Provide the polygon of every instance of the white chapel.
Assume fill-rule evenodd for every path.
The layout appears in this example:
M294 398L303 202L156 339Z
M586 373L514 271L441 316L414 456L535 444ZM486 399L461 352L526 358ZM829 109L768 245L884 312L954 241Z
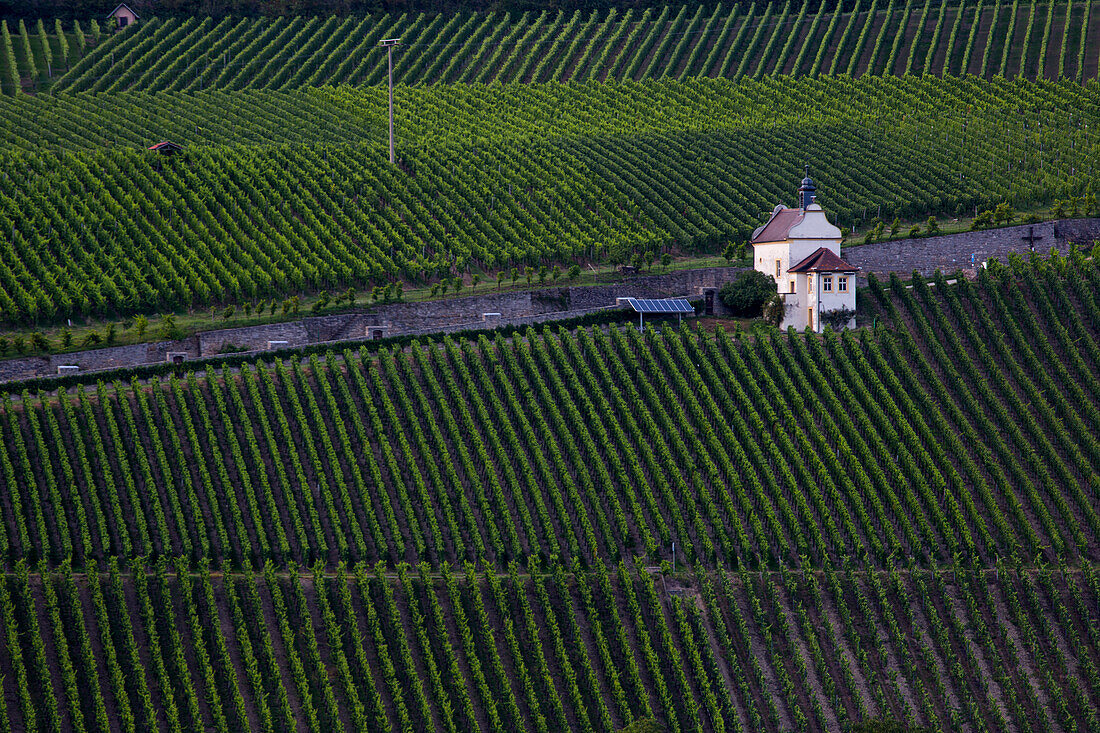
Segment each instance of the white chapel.
M776 206L767 222L755 231L750 241L753 248L754 268L774 278L785 307L781 328L811 329L817 333L823 330L823 314L844 308L854 312L856 308L856 282L857 268L840 259L841 230L829 222L823 208L815 202L817 188L809 177L807 173L798 190L798 208L789 208L782 204ZM854 327L854 316L846 326Z

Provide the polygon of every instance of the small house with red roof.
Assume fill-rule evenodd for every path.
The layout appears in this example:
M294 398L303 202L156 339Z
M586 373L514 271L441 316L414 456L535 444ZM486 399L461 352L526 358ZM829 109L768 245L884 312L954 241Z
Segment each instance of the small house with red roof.
M767 222L755 231L749 243L753 246L754 268L774 278L785 309L781 328L792 326L799 330L809 329L820 333L825 325L821 315L834 311L848 310L854 314L856 307L856 277L858 270L840 258L841 231L829 221L822 207L816 203L816 187L807 174L798 190L798 208L789 208L782 204L776 206ZM847 326L855 326L853 317Z

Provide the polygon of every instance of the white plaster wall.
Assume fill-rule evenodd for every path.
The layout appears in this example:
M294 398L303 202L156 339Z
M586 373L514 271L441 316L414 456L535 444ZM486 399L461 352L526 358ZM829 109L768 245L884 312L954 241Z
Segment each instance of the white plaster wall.
M789 248L785 242L754 245L754 269L775 278L776 273L775 262L778 258L781 262L780 270L781 274L779 278L776 278L779 292L786 292L790 285L785 280L787 271L791 264L789 260Z
M815 203L807 207L800 222L790 229L789 233L790 239L835 240L839 243L841 236L839 228L829 222L825 213L820 205Z
M815 287L815 294L818 314L845 307L853 311L856 309L856 277L854 273L847 275L848 281L848 292L841 292L837 291L839 274L835 273L829 273L832 277L832 289L829 293L821 290L821 282L824 275L819 275ZM819 332L823 330L824 325L818 318L815 322L815 330ZM848 323L849 328L854 326L854 319Z

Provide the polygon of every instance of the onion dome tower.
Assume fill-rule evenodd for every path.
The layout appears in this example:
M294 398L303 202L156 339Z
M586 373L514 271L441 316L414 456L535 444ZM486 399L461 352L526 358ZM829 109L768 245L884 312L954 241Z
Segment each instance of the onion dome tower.
M816 196L816 187L809 175L809 166L805 165L805 175L798 190L798 207L804 210L808 208L810 204L814 203Z

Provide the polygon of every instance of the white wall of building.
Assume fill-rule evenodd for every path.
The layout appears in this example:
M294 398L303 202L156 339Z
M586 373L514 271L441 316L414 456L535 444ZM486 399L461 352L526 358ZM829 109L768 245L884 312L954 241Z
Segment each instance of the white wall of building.
M811 273L807 275L808 292L805 305L800 309L800 316L792 319L796 328L803 329L809 327L818 333L823 330L824 325L819 315L829 311L846 308L854 312L856 305L856 273L851 273ZM854 327L854 319L848 323L848 327ZM845 290L840 289L843 284Z
M783 299L786 307L781 329L791 326L798 330L809 328L822 331L819 313L844 307L855 310L855 272L846 275L813 273L790 273L789 269L824 246L840 257L841 231L828 221L826 214L818 204L811 204L804 213L802 221L790 228L788 241L753 244L754 269L775 278L778 292ZM838 277L847 277L847 291L839 291ZM823 277L831 277L831 289L823 292Z

